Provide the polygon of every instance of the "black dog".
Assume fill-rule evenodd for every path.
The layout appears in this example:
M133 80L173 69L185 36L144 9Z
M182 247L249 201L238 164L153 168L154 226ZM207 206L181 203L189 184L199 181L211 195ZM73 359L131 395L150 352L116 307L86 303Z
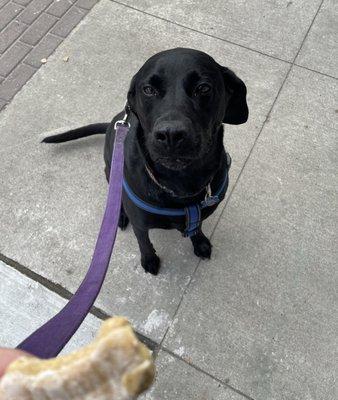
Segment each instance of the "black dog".
M128 194L124 188L119 227L124 230L130 220L139 244L141 255L141 263L145 271L155 274L159 272L160 261L149 239L149 228L176 229L190 236L195 254L202 258L210 258L212 245L201 229L201 221L208 217L217 207L219 201L223 200L227 185L227 175L230 165L229 158L223 147L223 124L241 124L247 121L248 111L246 100L246 86L232 71L216 63L214 59L202 52L190 49L177 48L156 54L147 61L133 78L128 93L129 120L131 127L125 142L125 156L124 179L132 194ZM123 116L123 112L115 117L111 123L95 124L80 128L58 135L45 138L44 142L51 143L62 142L99 133L106 133L104 156L106 166L105 171L108 180L115 133L113 124ZM159 215L155 212L147 211L135 203L135 196L151 206L160 209L175 209L186 210L186 216ZM218 202L202 203L207 198L221 187L222 191L218 195ZM189 207L196 204L205 206Z

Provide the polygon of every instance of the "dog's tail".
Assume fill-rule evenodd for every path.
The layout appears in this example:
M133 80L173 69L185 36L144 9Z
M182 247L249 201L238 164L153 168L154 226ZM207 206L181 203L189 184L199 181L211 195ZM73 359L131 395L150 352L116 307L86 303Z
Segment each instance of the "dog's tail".
M70 130L66 132L46 137L41 141L44 143L59 143L74 140L85 137L97 134L104 134L109 126L109 123L95 123L89 125Z

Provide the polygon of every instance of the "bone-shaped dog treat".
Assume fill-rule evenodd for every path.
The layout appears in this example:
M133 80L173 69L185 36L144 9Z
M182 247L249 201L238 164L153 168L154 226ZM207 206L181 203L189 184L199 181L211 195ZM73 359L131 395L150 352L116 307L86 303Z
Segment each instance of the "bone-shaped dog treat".
M150 351L137 339L127 320L123 318L117 317L108 320L103 323L95 340L87 346L71 354L48 360L43 360L33 357L22 357L13 362L8 368L0 383L0 400L133 400L151 385L154 377L154 365Z

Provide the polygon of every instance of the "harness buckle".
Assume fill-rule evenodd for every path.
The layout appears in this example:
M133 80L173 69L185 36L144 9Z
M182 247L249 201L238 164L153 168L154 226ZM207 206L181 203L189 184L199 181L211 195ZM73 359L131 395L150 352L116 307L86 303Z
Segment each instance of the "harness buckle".
M204 200L200 203L202 208L209 207L210 207L218 203L219 203L219 196L217 195L212 195L211 193L211 189L210 184L209 184L206 190L206 195Z
M214 195L216 196L206 196L206 198L201 202L201 206L204 207L210 207L215 205L220 202L219 197L220 196Z

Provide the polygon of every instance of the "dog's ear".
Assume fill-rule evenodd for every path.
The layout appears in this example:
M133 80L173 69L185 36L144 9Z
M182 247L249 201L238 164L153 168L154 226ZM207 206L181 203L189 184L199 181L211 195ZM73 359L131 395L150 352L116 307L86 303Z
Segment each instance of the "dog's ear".
M246 95L247 91L246 86L242 80L238 78L234 72L229 69L225 67L221 67L221 71L223 76L225 88L231 95L230 99L226 108L223 120L223 123L236 125L245 123L247 121L249 112L246 100Z
M136 76L135 74L131 81L129 89L127 94L127 98L128 104L131 109L131 110L135 112L135 105L136 101L135 97L136 93Z

